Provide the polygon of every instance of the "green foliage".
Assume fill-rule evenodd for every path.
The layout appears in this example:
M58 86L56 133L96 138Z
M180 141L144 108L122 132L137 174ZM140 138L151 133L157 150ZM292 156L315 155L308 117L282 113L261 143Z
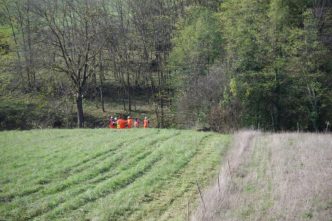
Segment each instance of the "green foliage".
M11 99L3 96L0 100L0 130L21 129L28 129L40 127L58 127L65 126L64 117L60 113L53 109L48 106L46 102L41 102L42 100L37 102L31 101L27 102L19 99Z
M79 9L71 14L79 19L90 19L91 31L87 33L79 21L72 26L73 18L59 22L72 12L62 5L49 0L44 2L38 10L30 1L14 1L2 0L4 7L0 7L1 24L0 29L0 92L9 95L12 91L26 93L36 92L52 100L70 100L77 91L92 99L97 99L103 90L109 92L110 98L121 97L124 111L128 102L129 112L133 111L135 93L142 89L147 103L152 104L159 126L182 125L182 120L174 121L174 117L184 115L192 121L188 125L193 126L197 123L211 128L211 121L218 128L258 127L269 130L323 130L327 121L332 122L332 76L331 30L332 10L331 6L320 1L306 0L237 0L173 1L153 0L103 1L91 5L88 14L80 0L65 2L69 6ZM51 37L45 24L51 22L63 35L63 42L43 44L47 40L61 40L56 33ZM83 66L89 69L85 72L84 88L77 83L73 91L73 84L77 78L68 76L69 72L80 77ZM60 9L51 14L55 17L50 20L36 12L40 9L48 10L51 6ZM85 46L97 51L86 57L90 62L83 61ZM85 40L94 39L92 44L81 43ZM69 59L61 59L62 55L74 56ZM75 65L67 65L67 61L79 62ZM68 52L62 53L61 44ZM86 38L81 38L81 34L88 34ZM101 125L100 121L89 125ZM115 90L109 85L117 85ZM81 67L74 71L72 67ZM8 107L2 111L8 113Z
M184 73L191 74L205 74L209 65L214 63L214 61L221 53L221 35L219 29L219 22L216 13L204 7L191 7L186 12L185 18L179 23L177 28L179 31L173 41L174 46L169 59L169 66L174 70L180 70L182 75Z
M0 25L0 86L0 90L3 94L10 83L12 77L9 73L8 68L10 64L10 63L14 61L14 53L12 52L13 44L12 46L11 32L9 27Z
M230 66L230 73L232 80L230 86L230 90L234 100L239 99L246 110L240 119L243 126L253 126L268 129L278 130L283 129L295 129L316 130L325 128L321 120L327 110L323 107L331 106L331 101L322 99L330 90L325 82L328 78L327 71L321 68L327 62L326 57L329 52L319 39L318 20L313 16L310 1L289 1L277 0L265 1L237 0L235 1L226 1L222 4L220 16L222 25L222 32L225 40L226 58Z

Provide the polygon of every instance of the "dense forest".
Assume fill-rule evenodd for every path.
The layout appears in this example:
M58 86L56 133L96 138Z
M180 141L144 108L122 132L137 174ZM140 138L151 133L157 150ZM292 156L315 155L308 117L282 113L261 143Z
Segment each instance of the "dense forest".
M150 117L156 127L203 128L221 132L230 131L245 127L273 131L293 130L312 131L328 130L332 117L332 2L327 0L137 0L0 0L0 129L7 129L49 127L89 127L93 114L85 111L87 106L96 105L103 114L101 119L116 111L106 104L112 101L121 105L121 113L132 114L139 112L136 108L137 102L148 104Z

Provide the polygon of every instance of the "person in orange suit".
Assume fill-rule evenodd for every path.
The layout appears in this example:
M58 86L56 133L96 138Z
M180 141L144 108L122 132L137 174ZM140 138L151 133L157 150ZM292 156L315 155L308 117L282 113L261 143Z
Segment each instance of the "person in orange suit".
M118 128L121 129L125 129L127 125L127 120L123 119L124 118L119 118L117 122Z
M120 124L119 123L121 118L120 116L117 120L116 118L116 128L119 129L120 128Z
M133 121L131 117L132 116L128 116L127 122L128 128L132 128Z
M147 117L145 117L143 122L144 128L148 128L149 126L149 119L148 121Z

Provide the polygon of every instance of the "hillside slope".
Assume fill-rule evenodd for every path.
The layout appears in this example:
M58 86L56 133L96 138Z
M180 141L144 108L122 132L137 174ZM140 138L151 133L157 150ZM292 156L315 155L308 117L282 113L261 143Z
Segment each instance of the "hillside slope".
M230 154L222 167L218 183L207 190L204 196L205 206L201 205L193 216L191 220L298 220L332 221L332 135L316 134L286 133L276 134L260 133L247 131L237 134L234 138L234 142Z
M0 220L182 220L186 219L188 198L193 209L199 196L197 192L196 181L203 187L209 183L216 175L221 161L227 149L230 137L218 134L189 131L145 129L117 130L100 129L96 130L38 130L18 132L19 131L0 132Z

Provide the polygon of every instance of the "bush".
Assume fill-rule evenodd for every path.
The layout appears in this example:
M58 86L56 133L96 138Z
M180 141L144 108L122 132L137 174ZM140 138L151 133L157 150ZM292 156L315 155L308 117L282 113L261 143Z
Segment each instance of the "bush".
M59 114L55 112L50 108L46 106L40 106L36 104L28 104L10 100L1 100L0 105L0 130L5 130L22 129L20 130L37 128L56 127L62 127L65 125L63 119L65 118Z

